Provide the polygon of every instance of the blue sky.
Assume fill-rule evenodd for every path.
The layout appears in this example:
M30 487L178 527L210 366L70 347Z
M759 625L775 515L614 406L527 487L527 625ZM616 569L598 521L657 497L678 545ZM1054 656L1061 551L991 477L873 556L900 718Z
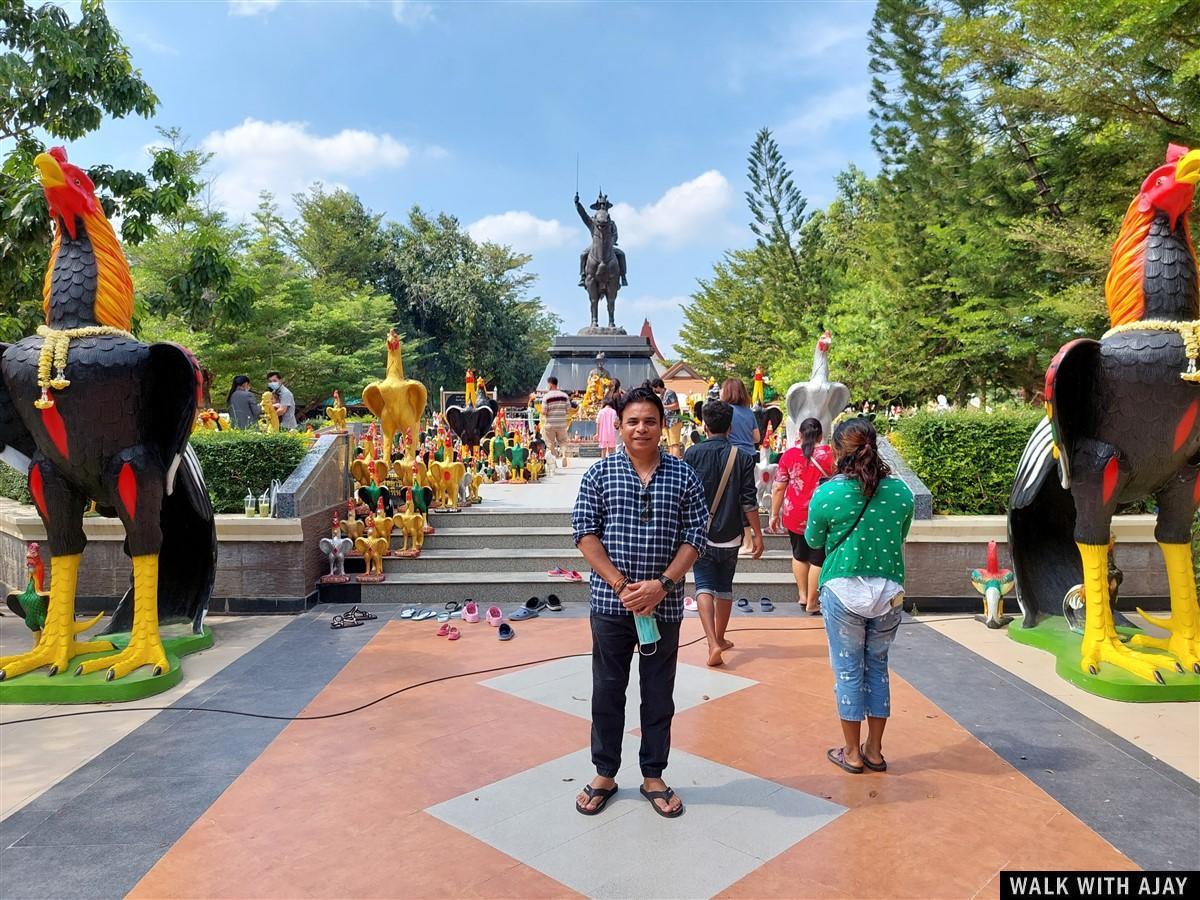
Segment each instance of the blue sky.
M99 131L70 147L73 160L144 167L155 125L180 127L193 143L214 153L212 198L237 220L254 207L259 189L272 190L287 212L290 195L316 180L353 189L372 210L400 219L412 204L454 215L477 237L496 240L532 254L538 294L571 334L587 322L586 296L576 285L578 254L587 239L572 204L579 158L580 194L589 203L601 186L618 205L613 211L629 261L630 283L618 299L618 323L635 332L646 315L668 356L682 318L679 307L726 249L748 245L745 158L758 127L772 128L811 208L829 202L835 174L852 161L872 173L877 166L869 141L866 35L874 5L868 2L790 3L671 3L569 2L451 3L276 0L220 2L110 2L108 10L161 103L155 120L106 121Z

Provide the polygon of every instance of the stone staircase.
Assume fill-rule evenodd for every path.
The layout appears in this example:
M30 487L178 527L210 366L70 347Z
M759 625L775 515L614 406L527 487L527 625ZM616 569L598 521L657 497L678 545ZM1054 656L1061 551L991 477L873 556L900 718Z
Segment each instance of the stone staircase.
M553 592L568 604L587 604L589 597L588 580L589 569L573 543L569 512L563 509L502 507L489 509L486 503L457 513L433 513L429 520L437 531L426 538L425 549L419 559L386 558L384 583L360 585L362 602L388 602L436 605L469 597L485 603L508 605ZM754 601L765 594L777 602L795 600L795 589L790 567L791 554L786 536L767 536L767 549L761 560L743 559L739 566L738 583ZM584 577L583 583L572 583L545 575L554 566L578 570ZM689 587L695 586L689 573Z

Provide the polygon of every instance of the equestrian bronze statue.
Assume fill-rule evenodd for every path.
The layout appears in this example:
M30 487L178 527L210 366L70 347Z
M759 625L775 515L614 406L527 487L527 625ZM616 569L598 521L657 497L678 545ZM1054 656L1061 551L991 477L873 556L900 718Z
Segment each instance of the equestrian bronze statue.
M591 306L591 327L597 327L599 299L603 295L607 300L609 328L616 328L614 317L615 300L621 286L627 285L625 253L616 247L618 236L617 228L609 213L612 204L602 192L590 208L596 211L595 217L589 216L576 193L574 200L578 214L591 235L591 245L580 256L580 285L586 288Z

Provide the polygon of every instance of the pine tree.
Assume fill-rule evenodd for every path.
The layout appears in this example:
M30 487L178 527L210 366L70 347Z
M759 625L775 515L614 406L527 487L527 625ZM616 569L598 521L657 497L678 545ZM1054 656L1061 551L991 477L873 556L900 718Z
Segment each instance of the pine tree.
M772 258L781 257L787 260L796 279L801 277L801 266L798 249L801 230L805 221L806 200L795 186L792 174L769 130L764 127L758 133L748 158L748 176L752 189L745 194L752 216L751 229L756 235L758 248Z

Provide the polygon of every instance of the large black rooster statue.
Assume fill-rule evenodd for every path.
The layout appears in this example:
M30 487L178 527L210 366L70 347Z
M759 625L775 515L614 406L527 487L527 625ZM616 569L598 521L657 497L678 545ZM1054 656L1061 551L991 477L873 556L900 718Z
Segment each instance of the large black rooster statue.
M42 638L32 652L0 659L0 681L46 666L52 674L65 672L74 656L114 648L108 641L78 642L74 616L77 576L84 544L83 512L93 498L102 512L120 517L127 534L125 548L133 563L133 586L119 605L108 630L132 632L125 650L79 664L76 675L107 669L110 681L147 664L164 673L170 668L159 634L159 619L188 618L199 632L213 584L216 553L214 519L199 465L187 442L198 404L200 370L188 352L173 344L144 345L130 334L133 305L132 279L121 246L96 197L91 179L70 162L60 147L35 159L55 227L55 237L44 287L45 327L14 345L0 344L0 457L28 474L29 488L48 534L52 556L50 600Z
M1129 209L1114 247L1105 289L1111 327L1101 340L1075 340L1061 348L1046 375L1047 419L1036 429L1022 456L1010 502L1009 536L1025 628L1034 626L1041 614L1059 612L1065 592L1082 580L1086 605L1081 668L1094 676L1106 662L1143 678L1163 682L1159 669L1184 668L1200 675L1200 613L1191 556L1190 526L1200 501L1200 307L1196 254L1186 221L1200 174L1200 152L1171 144L1164 164L1149 174ZM1174 657L1140 652L1122 644L1114 625L1109 596L1108 547L1111 519L1119 506L1154 496L1158 506L1156 537L1166 562L1172 613L1169 621L1146 617L1171 633L1167 640L1140 634L1131 640L1134 645L1165 650ZM1049 478L1057 460L1058 478Z

